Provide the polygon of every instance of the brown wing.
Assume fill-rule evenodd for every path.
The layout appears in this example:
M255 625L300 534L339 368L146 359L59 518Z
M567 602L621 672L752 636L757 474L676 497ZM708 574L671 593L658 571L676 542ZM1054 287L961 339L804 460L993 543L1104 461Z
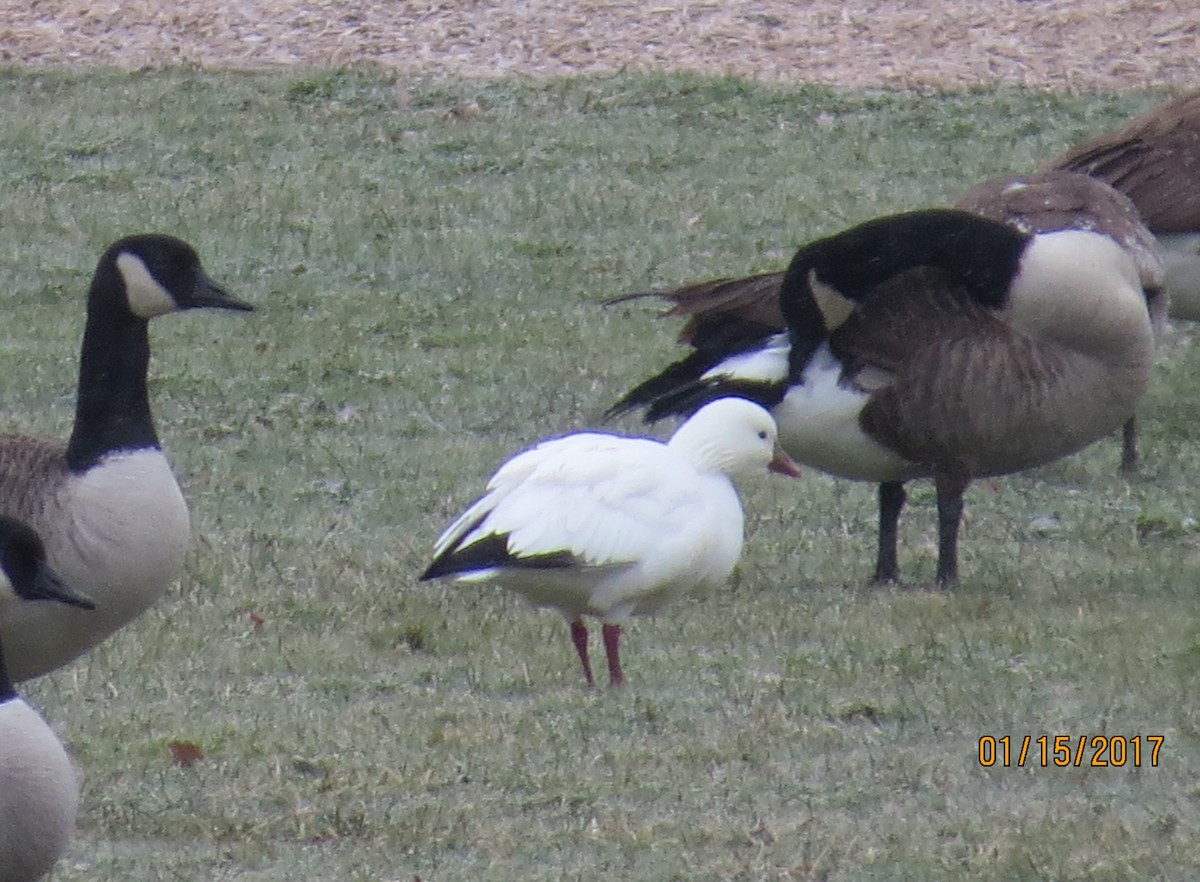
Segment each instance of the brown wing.
M997 332L1006 329L1006 325L989 310L982 306L945 271L929 267L918 267L894 276L873 290L830 337L830 347L846 367L847 376L853 378L863 367L894 374L902 372L910 361L926 351L936 341L978 332L979 327L994 327Z
M930 469L957 471L965 477L1009 473L1052 461L1076 450L1119 425L1128 415L1118 405L1098 403L1094 367L1082 358L1075 361L1060 346L1019 333L995 313L968 297L941 271L921 267L878 287L831 337L831 347L843 358L848 378L872 394L860 415L860 425L869 436L913 462ZM1110 425L1095 427L1093 411L1114 412Z
M1054 367L1039 362L1031 342L1012 331L1004 321L972 299L942 271L918 267L879 286L831 337L831 345L844 362L848 377L872 394L859 420L866 434L915 463L960 469L965 475L977 474L982 464L1008 463L1007 450L996 454L995 441L1015 445L1012 459L1021 463L1030 455L1002 424L1018 424L1025 414L1002 415L1014 400L1036 396L1036 383L1046 378L1037 371L1054 372Z
M709 334L715 324L725 325L731 320L737 325L752 326L760 331L777 332L787 327L779 303L779 289L784 276L782 271L737 278L724 278L691 284L672 290L625 295L606 301L611 304L649 297L658 298L669 302L671 307L662 313L664 317L683 316L688 318L678 337L680 343L694 346Z
M1081 172L1105 181L1129 197L1140 211L1147 226L1155 233L1186 232L1200 229L1200 90L1196 90L1138 116L1121 129L1081 143L1050 162L1048 168Z
M1070 421L1054 418L1072 403L1067 368L1058 351L1004 328L994 335L976 326L959 334L944 335L910 356L888 386L875 393L861 412L860 423L867 434L914 462L970 476L1009 473L1051 461L1084 445L1070 431Z

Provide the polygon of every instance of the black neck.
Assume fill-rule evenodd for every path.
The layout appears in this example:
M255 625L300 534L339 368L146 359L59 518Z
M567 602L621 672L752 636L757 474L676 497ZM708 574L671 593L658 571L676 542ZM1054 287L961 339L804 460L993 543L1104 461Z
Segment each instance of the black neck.
M813 351L830 334L810 287L810 274L851 301L860 302L888 278L919 266L940 268L952 274L968 295L985 307L997 309L1004 305L1010 281L1016 276L1028 236L1002 223L957 210L931 209L879 218L801 248L794 257L781 284L780 303L793 337L792 364L806 364Z
M159 444L150 409L147 376L150 354L147 321L121 309L106 308L96 289L101 280L98 274L89 297L88 315L82 342L75 422L67 453L68 467L75 472L85 471L113 451L157 448Z

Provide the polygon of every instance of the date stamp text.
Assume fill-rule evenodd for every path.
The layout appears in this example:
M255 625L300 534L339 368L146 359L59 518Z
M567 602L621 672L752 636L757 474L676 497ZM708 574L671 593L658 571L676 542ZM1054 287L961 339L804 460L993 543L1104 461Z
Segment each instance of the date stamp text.
M1160 751L1166 739L1163 735L1128 736L1082 735L1000 736L983 735L978 740L978 760L982 767L1024 767L1029 766L1054 767L1158 767L1160 760Z

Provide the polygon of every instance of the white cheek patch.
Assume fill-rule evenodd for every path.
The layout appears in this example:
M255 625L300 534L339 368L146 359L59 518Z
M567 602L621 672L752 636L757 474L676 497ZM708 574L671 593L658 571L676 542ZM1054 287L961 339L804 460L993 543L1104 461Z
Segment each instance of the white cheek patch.
M855 303L843 295L833 287L822 282L818 277L815 270L809 270L808 283L813 296L825 322L826 328L830 333L839 328L854 311Z
M116 264L124 283L128 305L133 314L144 319L149 319L175 311L179 308L173 297L156 281L140 258L130 253L122 253L117 257Z

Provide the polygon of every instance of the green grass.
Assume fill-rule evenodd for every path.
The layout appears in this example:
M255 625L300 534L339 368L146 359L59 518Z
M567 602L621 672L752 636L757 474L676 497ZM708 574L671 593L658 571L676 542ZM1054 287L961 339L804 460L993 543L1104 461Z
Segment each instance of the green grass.
M8 72L0 75L0 205L8 221L0 241L0 408L7 429L64 434L69 430L83 291L102 246L135 229L168 231L193 241L213 276L260 309L253 317L195 314L155 322L152 391L158 423L190 501L198 539L180 586L157 608L81 662L26 689L69 741L85 776L79 833L55 880L766 879L1192 879L1200 854L1200 715L1192 696L1200 670L1196 376L1200 361L1189 327L1171 336L1143 413L1145 470L1131 482L1117 479L1114 442L1026 476L979 484L969 495L960 593L865 588L874 557L874 489L811 474L799 483L765 479L747 488L748 548L730 586L627 628L627 689L586 692L561 619L486 590L416 583L438 529L476 494L499 460L536 439L586 426L627 387L675 355L672 325L639 308L599 309L603 296L706 276L782 267L796 243L881 213L946 202L985 175L1024 169L1160 100L1163 95L1065 96L1006 90L923 96L668 77L481 83L402 81L359 72L251 75ZM980 735L1166 735L1157 768L981 768ZM932 578L933 492L919 483L903 525L903 570L915 580ZM194 740L207 756L191 769L173 766L168 741Z

